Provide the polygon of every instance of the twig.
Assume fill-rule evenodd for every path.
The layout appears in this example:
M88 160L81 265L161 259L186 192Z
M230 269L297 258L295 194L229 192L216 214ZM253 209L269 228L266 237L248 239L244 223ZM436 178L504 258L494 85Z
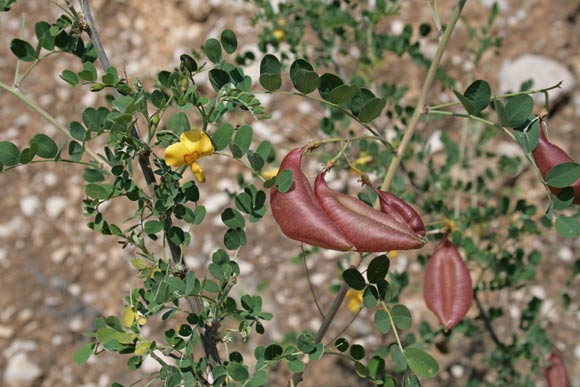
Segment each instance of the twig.
M303 248L301 247L303 259L303 262L308 283L313 299L321 317L324 319L325 317L324 313L323 313L317 298L311 281L309 269L306 260L306 255Z
M219 353L217 349L217 333L218 325L210 325L204 322L204 326L199 328L199 332L206 356L211 366L220 364L220 360ZM88 25L88 34L95 48L97 55L101 64L105 69L111 66L101 42L88 4L88 0L79 0L83 14ZM155 198L155 189L157 182L149 159L148 152L142 152L138 159L139 164L147 184L151 192L152 197ZM166 240L174 262L182 264L187 269L183 261L181 248L165 235ZM187 302L194 314L200 315L203 313L204 307L201 299L197 297L187 297ZM136 127L133 125L131 128L131 135L135 138L140 141L141 139ZM119 94L117 90L113 89L114 98L118 98Z
M437 50L424 80L422 89L416 104L415 110L395 156L390 165L384 180L381 186L381 190L388 191L397 170L412 137L416 129L424 108L427 94L430 89L448 42L464 7L466 0L459 0L457 5L445 30L445 32L437 48Z
M495 332L486 313L485 312L481 303L478 296L477 288L474 292L474 299L477 307L483 320L484 326L489 333L492 340L499 348L505 348L505 345L500 341Z

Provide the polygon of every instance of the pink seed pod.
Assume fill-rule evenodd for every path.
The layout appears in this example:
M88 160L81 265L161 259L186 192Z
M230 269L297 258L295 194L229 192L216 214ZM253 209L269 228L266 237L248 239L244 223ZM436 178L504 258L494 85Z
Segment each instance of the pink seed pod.
M472 283L469 271L463 261L457 248L446 238L439 243L428 262L424 276L423 293L424 300L428 308L436 315L440 322L446 329L450 329L459 323L466 314L470 307L473 298Z
M427 234L422 220L417 212L406 202L390 192L382 191L376 188L372 185L369 186L377 193L382 212L388 215L396 216L398 215L403 219L404 223L408 224L414 232L423 237Z
M274 186L271 190L270 201L273 216L284 234L291 239L312 245L340 251L353 250L353 244L349 242L340 229L335 225L333 220L326 214L317 201L311 186L301 169L302 155L307 147L293 149L283 160L278 170L282 171L288 169L293 172L293 182L291 188L285 193L279 192Z
M532 152L533 157L543 178L545 178L549 171L554 167L560 164L568 162L575 162L566 152L556 145L552 144L547 138L544 131L544 123L540 119L540 135L538 143L536 147ZM575 193L574 204L580 204L580 178L572 185ZM553 194L558 194L561 190L561 188L549 187Z
M569 387L570 383L565 366L561 358L554 352L552 352L549 359L552 364L545 370L545 376L548 386L549 387Z
M323 209L359 252L379 252L395 250L407 250L421 248L424 244L423 238L412 230L408 224L400 220L400 216L393 217L371 207L354 197L330 190L324 178L326 171L322 171L316 178L314 192L317 199Z

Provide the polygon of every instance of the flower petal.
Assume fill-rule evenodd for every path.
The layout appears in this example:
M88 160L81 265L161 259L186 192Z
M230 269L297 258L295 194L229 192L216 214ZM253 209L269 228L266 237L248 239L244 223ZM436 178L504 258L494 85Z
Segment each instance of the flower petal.
M169 146L169 147L165 149L165 161L167 165L174 166L181 166L185 164L185 156L189 153L187 148L182 142L178 142Z
M199 155L199 157L213 155L214 149L211 140L207 134L197 129L194 129L183 133L180 138L181 142L186 146L190 154L197 152Z
M200 166L196 163L195 162L191 164L192 173L193 172L195 177L198 182L203 183L206 181L205 175L203 171Z

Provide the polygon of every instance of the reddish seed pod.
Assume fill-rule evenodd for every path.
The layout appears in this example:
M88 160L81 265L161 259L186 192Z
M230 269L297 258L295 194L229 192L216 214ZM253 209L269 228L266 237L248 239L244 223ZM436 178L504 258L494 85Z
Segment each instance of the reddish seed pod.
M332 219L326 214L317 201L311 186L301 169L302 156L307 147L293 149L283 160L278 170L282 171L289 168L293 173L293 182L291 188L285 193L279 192L274 186L271 191L270 202L273 215L276 221L285 235L292 239L312 245L340 251L353 250L353 244L348 241L340 229L336 227Z
M428 308L436 315L440 322L446 329L450 329L459 323L466 314L470 307L473 298L472 283L469 271L464 263L458 250L446 237L439 243L428 262L425 273L423 288L423 294L424 300Z
M316 178L314 191L317 199L323 209L359 252L379 252L395 250L406 250L420 248L424 245L423 237L419 235L406 223L400 221L400 216L393 217L371 207L354 197L330 190L326 183L325 178L326 171L322 171Z
M426 235L425 227L418 213L407 203L395 195L389 192L382 191L371 185L371 188L377 193L382 212L388 215L401 217L404 223L408 224L414 232L423 237Z
M549 359L552 364L546 369L545 376L548 387L569 387L570 383L565 366L561 358L554 352L552 352Z
M540 135L538 143L536 147L532 152L533 157L543 178L545 178L549 171L554 167L560 164L568 162L575 162L566 152L556 145L552 144L547 138L544 131L544 123L540 119ZM580 178L572 185L575 193L574 204L580 204ZM560 192L562 188L549 187L552 193L556 194Z

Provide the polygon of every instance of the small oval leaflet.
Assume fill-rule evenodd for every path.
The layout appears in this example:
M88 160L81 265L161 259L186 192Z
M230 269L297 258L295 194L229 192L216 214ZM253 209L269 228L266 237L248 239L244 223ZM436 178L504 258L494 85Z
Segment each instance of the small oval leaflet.
M288 191L291 187L293 182L293 173L291 170L287 169L286 170L282 170L278 175L276 179L276 184L278 191L284 193Z

